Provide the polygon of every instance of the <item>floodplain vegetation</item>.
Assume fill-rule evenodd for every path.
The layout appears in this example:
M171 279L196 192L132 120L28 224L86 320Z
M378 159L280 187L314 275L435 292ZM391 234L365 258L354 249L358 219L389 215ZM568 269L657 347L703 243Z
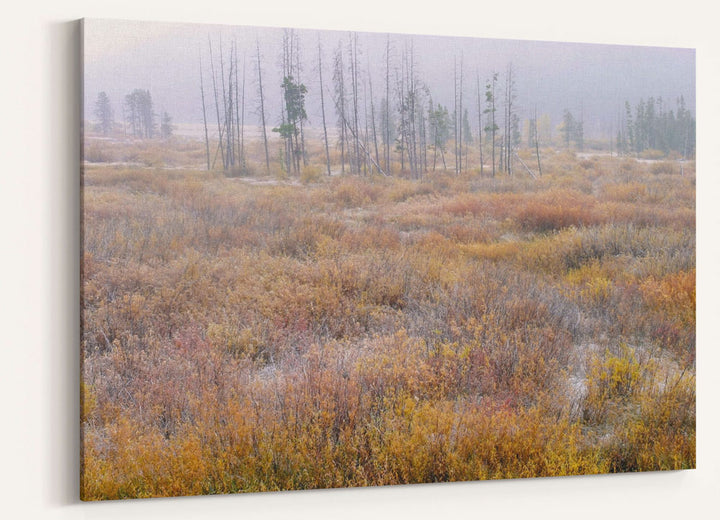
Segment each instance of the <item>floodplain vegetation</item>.
M82 321L82 499L89 500L680 469L695 467L695 162L651 161L543 150L543 173L536 180L517 169L514 175L481 176L479 171L429 172L417 181L401 175L322 175L323 166L305 166L300 176L229 177L199 169L166 169L157 165L203 163L204 145L177 141L169 152L145 144L134 150L88 144L83 180ZM325 164L319 144L309 164Z

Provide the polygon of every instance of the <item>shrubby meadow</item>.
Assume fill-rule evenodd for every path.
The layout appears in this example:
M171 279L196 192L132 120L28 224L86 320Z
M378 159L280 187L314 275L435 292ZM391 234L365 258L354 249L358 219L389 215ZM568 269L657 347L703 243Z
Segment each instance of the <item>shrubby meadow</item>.
M240 177L204 171L205 143L173 137L160 146L154 141L86 141L82 217L82 498L87 500L530 477L693 468L695 460L695 162L543 148L542 175L495 175L468 168L458 174L438 168L417 178L398 170L392 174L325 175L322 143L308 140L308 164L290 176L279 165L265 173L260 142L248 143L252 159ZM530 165L533 158L527 150L520 152Z

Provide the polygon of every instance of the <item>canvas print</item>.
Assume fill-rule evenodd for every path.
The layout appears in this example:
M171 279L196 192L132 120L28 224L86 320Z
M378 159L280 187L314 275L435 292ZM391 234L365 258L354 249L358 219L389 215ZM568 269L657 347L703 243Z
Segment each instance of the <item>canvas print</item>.
M695 196L695 51L689 49L107 20L82 21L83 84L81 250L81 498L95 500L685 469L695 467Z

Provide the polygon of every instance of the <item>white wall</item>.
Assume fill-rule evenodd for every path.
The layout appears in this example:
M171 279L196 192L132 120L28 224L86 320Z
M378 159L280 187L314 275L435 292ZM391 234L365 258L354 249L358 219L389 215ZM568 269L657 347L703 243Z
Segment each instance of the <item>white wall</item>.
M0 265L0 381L3 406L0 450L0 516L7 518L321 518L435 518L439 517L568 518L716 518L720 481L718 386L719 337L717 323L720 256L718 194L720 172L717 121L720 117L720 57L714 9L705 0L606 1L594 2L556 0L511 2L460 1L316 0L229 1L213 0L31 1L16 1L6 4L2 19L0 142L0 206L2 227ZM76 154L79 63L72 21L84 16L174 21L285 26L694 47L698 48L698 326L698 470L682 472L398 487L83 504L78 502L77 312L78 184ZM408 5L413 15L400 22Z

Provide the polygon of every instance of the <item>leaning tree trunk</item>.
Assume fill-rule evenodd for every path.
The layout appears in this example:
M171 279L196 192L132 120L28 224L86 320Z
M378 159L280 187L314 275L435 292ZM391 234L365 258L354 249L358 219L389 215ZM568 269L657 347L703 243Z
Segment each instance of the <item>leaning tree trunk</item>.
M268 174L270 173L269 160L268 142L267 138L266 125L264 99L262 82L261 63L261 59L259 45L259 41L256 39L257 61L258 83L261 120L262 130L266 163L266 170Z

